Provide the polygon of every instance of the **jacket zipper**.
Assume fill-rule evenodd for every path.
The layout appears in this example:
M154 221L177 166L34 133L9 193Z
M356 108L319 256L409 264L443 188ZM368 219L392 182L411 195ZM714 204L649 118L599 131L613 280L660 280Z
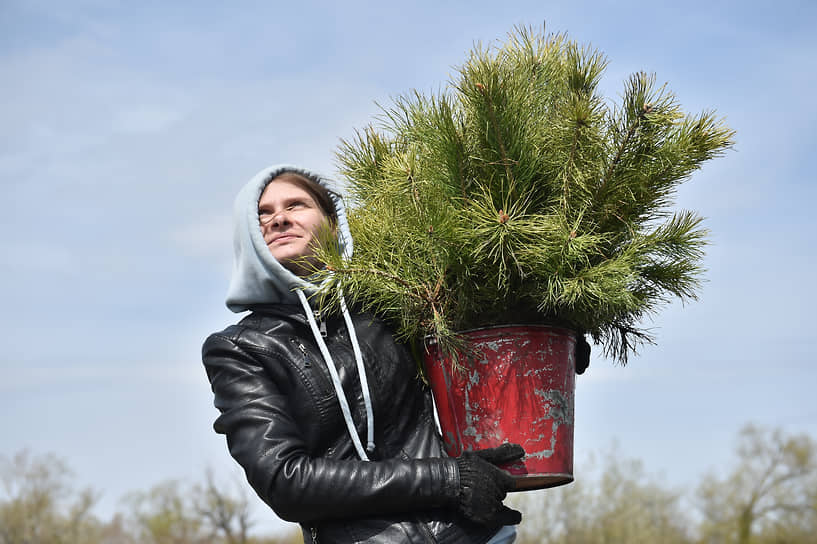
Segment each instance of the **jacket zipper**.
M326 338L328 335L327 331L326 322L322 320L320 311L313 311L314 316L319 328L320 333L323 338Z
M434 536L431 530L424 521L417 518L413 519L413 521L419 528L424 535L428 543L437 543L438 541Z
M307 352L307 350L304 344L293 338L291 340L301 352L303 357L303 361L304 367L310 367L311 365Z

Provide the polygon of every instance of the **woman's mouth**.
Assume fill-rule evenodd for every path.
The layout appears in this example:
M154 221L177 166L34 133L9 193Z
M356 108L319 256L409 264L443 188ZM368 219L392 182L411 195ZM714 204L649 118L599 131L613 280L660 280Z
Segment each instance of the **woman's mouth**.
M282 243L298 238L298 236L294 234L281 234L273 237L269 242L269 244Z

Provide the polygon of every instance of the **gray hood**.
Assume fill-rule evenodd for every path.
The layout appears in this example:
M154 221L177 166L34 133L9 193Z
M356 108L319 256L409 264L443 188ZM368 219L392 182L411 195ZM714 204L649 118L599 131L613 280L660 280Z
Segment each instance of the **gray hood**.
M232 276L226 300L227 307L234 312L242 312L260 304L276 303L299 304L294 290L299 289L311 295L318 287L291 272L280 264L272 255L263 238L259 223L258 202L265 187L272 179L285 172L291 171L305 176L318 182L329 190L335 206L338 220L337 229L339 243L345 257L351 256L353 246L343 202L336 194L334 183L325 178L307 170L289 165L276 165L264 169L251 178L238 194L235 201L233 222L234 230L234 262Z
M226 302L229 309L235 312L250 310L259 305L273 303L300 304L330 375L349 435L361 459L368 460L368 454L374 451L374 415L364 362L352 320L344 299L340 295L340 307L347 329L354 356L362 391L366 414L366 441L365 445L357 433L350 406L332 357L324 340L316 316L306 298L320 287L288 271L274 258L265 242L261 231L258 210L258 202L265 187L273 179L282 173L290 171L306 176L327 188L336 207L338 242L345 258L350 258L352 250L352 241L343 203L328 180L306 170L288 165L277 165L262 170L245 185L236 198L234 208L234 267Z

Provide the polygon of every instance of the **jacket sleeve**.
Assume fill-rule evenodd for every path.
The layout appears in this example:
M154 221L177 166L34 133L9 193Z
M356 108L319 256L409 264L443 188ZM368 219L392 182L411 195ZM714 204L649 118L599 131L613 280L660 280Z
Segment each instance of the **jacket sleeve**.
M302 434L288 410L284 384L277 384L259 361L227 335L214 334L207 339L203 348L203 359L215 397L215 405L221 413L214 425L216 431L226 435L230 453L244 469L249 482L262 499L283 519L296 522L408 512L456 505L459 489L459 476L455 459L437 458L407 460L397 459L370 462L356 459L311 458Z

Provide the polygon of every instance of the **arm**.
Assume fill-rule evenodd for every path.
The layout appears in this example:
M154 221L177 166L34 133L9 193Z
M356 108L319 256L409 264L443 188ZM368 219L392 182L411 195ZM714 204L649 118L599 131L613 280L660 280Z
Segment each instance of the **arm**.
M285 392L286 384L276 382L257 358L243 349L231 338L214 334L204 343L203 359L215 396L215 403L221 414L214 426L217 432L226 434L231 455L243 466L250 484L281 518L291 521L307 522L317 518L322 519L386 514L448 506L456 508L460 486L458 469L454 459L389 460L374 462L366 462L355 459L340 460L310 457L303 434L289 412L289 403Z

